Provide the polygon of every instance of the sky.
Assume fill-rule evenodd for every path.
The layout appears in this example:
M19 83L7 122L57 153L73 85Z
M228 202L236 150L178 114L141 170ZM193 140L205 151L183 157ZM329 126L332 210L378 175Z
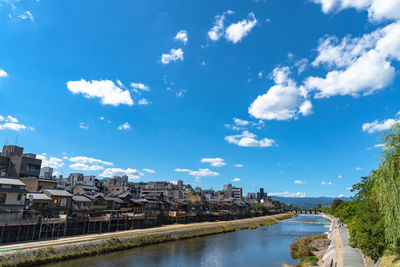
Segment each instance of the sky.
M161 180L172 181L182 180L193 185L218 190L225 184L231 183L247 192L257 192L261 186L271 195L301 197L308 196L351 197L350 187L377 167L382 146L380 136L400 119L400 63L400 0L305 0L145 1L0 0L0 143L24 146L25 152L36 153L45 166L53 167L55 172L67 176L72 172L80 172L100 178L126 174L132 182Z

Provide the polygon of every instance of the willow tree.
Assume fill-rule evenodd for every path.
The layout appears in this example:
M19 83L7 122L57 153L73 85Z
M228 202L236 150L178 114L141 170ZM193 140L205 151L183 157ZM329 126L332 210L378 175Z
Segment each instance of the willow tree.
M376 187L376 194L378 199L381 212L383 213L385 225L385 236L392 249L399 250L400 246L400 123L396 123L386 134L382 135L382 141L385 146L381 154L379 167L376 173L377 182Z

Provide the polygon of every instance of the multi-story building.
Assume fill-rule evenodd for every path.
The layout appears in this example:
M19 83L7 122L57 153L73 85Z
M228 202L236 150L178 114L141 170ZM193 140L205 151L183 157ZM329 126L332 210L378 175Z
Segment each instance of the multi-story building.
M25 196L26 192L25 188L25 184L18 179L0 178L0 225L9 224L20 221L22 217L25 201Z
M49 167L42 167L40 170L39 178L48 179L52 179L53 177L53 168Z
M243 196L241 195L243 195L243 191L242 188L232 187L232 196L234 199L238 199L241 200Z
M1 154L0 165L1 169L0 171L0 175L4 177L16 178L29 177L39 177L41 166L41 160L36 158L36 154L23 154L24 148L13 145L7 145L9 146L4 146Z

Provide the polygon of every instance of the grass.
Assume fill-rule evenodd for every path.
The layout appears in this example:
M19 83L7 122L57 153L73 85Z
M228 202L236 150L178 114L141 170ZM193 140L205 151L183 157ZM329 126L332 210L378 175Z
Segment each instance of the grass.
M309 265L313 266L317 266L318 264L318 258L315 256L310 256L306 258L302 258L299 263L295 264L294 267L302 267L311 266Z
M293 259L302 259L307 258L311 256L314 256L313 252L319 250L314 247L310 245L312 241L319 239L324 239L327 237L324 235L316 235L318 236L308 237L304 237L296 241L296 242L291 245L290 249L291 255Z
M400 255L395 253L390 252L386 251L388 252L385 252L381 259L380 265L378 266L383 267L400 267Z

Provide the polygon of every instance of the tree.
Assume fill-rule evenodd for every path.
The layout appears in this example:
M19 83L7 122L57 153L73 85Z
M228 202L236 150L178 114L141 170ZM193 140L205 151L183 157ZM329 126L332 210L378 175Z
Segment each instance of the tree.
M383 151L381 154L379 167L376 173L377 182L376 191L377 197L384 219L386 231L386 238L393 250L399 250L400 244L400 124L396 123L386 134L382 135L382 142L385 146Z

